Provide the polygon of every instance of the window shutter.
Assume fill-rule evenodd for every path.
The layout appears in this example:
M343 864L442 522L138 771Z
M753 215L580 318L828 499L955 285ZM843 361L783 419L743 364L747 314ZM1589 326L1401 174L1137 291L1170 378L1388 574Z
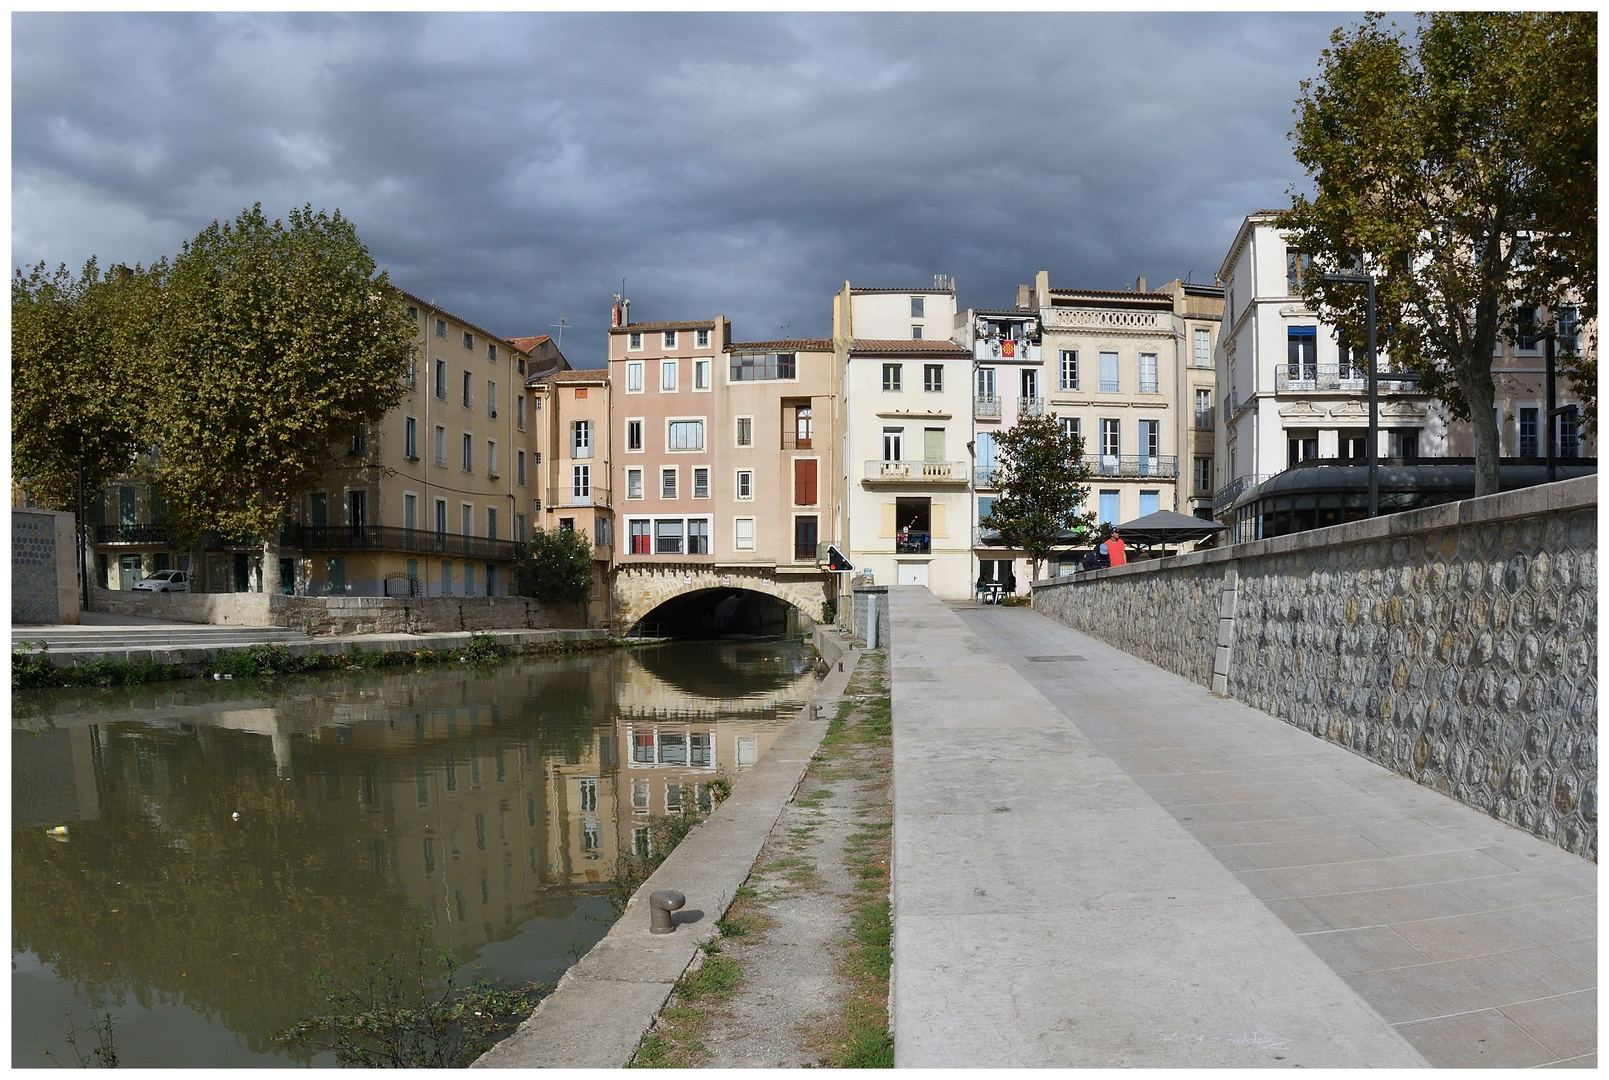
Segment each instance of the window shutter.
M812 506L817 504L817 463L815 459L795 459L794 470L795 505Z

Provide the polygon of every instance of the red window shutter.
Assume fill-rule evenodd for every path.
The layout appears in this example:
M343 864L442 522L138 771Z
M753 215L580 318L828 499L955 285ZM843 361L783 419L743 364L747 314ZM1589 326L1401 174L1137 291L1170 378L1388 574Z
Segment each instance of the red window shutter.
M817 463L815 459L796 459L794 463L794 505L812 506L817 504Z

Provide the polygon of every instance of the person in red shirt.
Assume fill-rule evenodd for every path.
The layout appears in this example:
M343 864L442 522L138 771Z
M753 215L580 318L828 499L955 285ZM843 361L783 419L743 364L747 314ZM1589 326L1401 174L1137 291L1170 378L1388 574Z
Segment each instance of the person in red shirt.
M1115 529L1108 539L1106 545L1109 557L1109 565L1114 567L1125 565L1126 561L1126 552L1124 543L1119 534Z

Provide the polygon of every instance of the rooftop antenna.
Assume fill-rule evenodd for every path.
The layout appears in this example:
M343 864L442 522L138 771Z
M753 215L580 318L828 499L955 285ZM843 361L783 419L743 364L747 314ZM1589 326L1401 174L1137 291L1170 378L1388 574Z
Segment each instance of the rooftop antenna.
M549 324L558 330L556 345L562 350L562 331L570 326L564 316L561 316L557 324Z

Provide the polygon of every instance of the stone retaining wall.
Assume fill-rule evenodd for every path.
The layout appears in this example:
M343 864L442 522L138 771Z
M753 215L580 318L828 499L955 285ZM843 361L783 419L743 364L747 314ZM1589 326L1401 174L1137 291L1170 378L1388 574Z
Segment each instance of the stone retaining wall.
M1042 613L1364 756L1584 857L1596 860L1596 478L1589 477L1180 557L1034 583L1034 606Z
M577 605L546 605L534 598L518 597L420 597L416 598L276 596L274 600L275 624L315 636L384 633L427 633L486 630L580 628L586 625L585 612Z
M12 511L12 622L27 624L79 624L78 577L75 562L75 519L72 513L14 507Z
M275 625L268 595L261 593L162 593L128 590L112 590L91 586L89 610L96 612L161 619L170 621L202 624L262 627Z

